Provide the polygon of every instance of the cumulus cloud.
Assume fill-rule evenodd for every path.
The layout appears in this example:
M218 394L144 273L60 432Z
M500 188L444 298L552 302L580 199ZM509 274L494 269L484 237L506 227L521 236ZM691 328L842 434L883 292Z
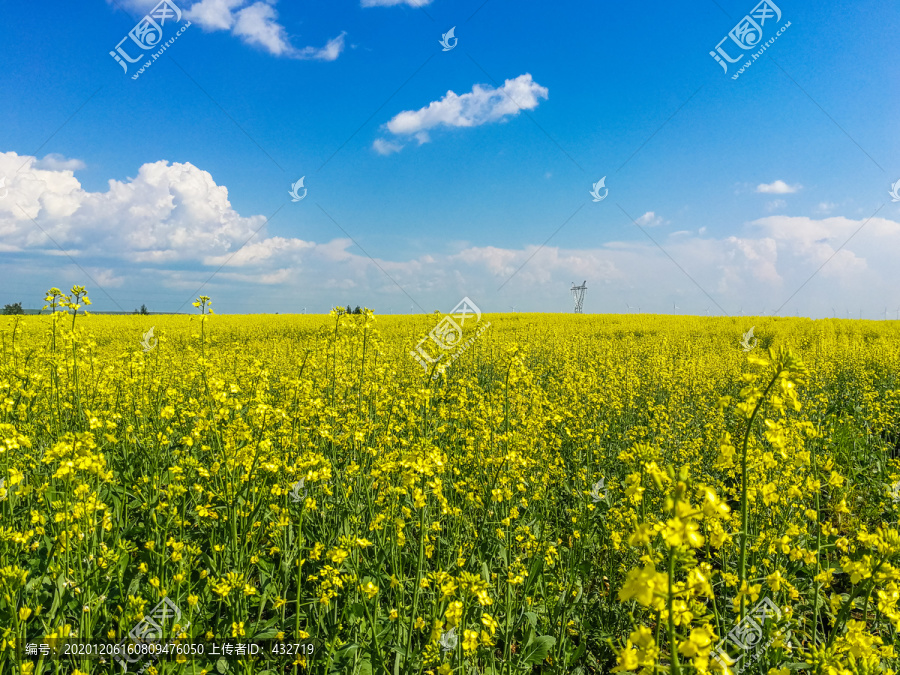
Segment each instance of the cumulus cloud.
M44 169L54 171L67 170L72 171L84 169L86 166L82 160L76 159L66 159L63 155L56 153L50 153L40 160L37 160L34 165L35 168Z
M635 220L636 223L642 226L654 227L663 224L663 219L650 210Z
M798 192L803 187L798 184L792 186L781 180L777 180L769 184L759 184L756 188L756 193L771 194L790 194Z
M373 148L378 154L387 155L399 152L403 147L403 145L382 139L376 139L373 143Z
M109 180L105 190L87 191L69 169L46 169L38 158L0 152L0 171L9 192L0 202L0 237L5 273L36 287L87 282L84 271L114 298L135 289L137 305L149 284L161 293L177 294L172 310L220 267L210 288L229 298L248 298L246 306L233 311L260 311L268 308L257 300L276 303L303 293L303 304L338 302L409 308L410 302L397 283L427 311L448 309L465 294L489 312L513 303L538 310L567 310L569 283L588 279L587 311L610 311L623 298L647 311L667 311L676 295L683 311L701 313L710 303L691 278L725 307L736 313L738 304L757 298L758 308L777 306L814 275L802 292L802 303L818 303L825 313L845 293L876 298L893 292L900 280L892 252L900 249L900 223L883 218L864 219L770 216L747 223L739 233L713 237L703 229L681 230L659 241L676 265L651 242L639 238L629 241L609 241L583 250L528 243L512 247L455 243L446 252L372 260L359 253L348 237L318 243L295 237L269 235L264 216L239 214L231 205L227 187L217 184L210 173L189 163L153 162L138 167L134 177ZM660 217L649 211L640 218L648 226ZM279 289L254 296L253 287ZM104 294L93 293L96 303ZM271 311L285 308L273 303Z
M747 271L751 277L757 280L779 285L782 279L777 270L777 243L775 239L768 237L758 239L744 238L731 236L724 241L730 250L729 254L732 264L731 269L725 270L721 281L724 282L728 279L734 280L740 278L740 271Z
M109 289L122 287L126 281L125 275L117 274L115 270L107 268L89 267L85 271L89 274L92 280L97 283L100 287Z
M187 18L201 26L205 30L209 31L220 30L231 30L235 23L234 11L243 5L246 0L202 0L193 4L186 13Z
M259 242L248 243L235 253L209 256L203 257L203 264L217 267L226 264L233 267L243 267L259 265L266 263L274 259L284 260L290 258L289 254L303 251L308 249L315 248L315 244L298 239L291 239L280 237L271 237Z
M248 5L246 0L201 0L191 5L185 13L186 18L197 24L207 32L227 30L247 44L260 48L275 56L303 59L330 61L336 60L343 50L345 42L345 31L328 41L324 47L294 47L285 27L278 22L278 14L274 7L275 0L258 1Z
M856 278L869 267L867 260L869 256L878 256L880 248L887 246L894 251L900 244L900 225L886 219L854 220L842 217L833 217L820 220L804 217L772 216L755 221L751 224L780 244L784 251L801 264L812 266L828 263L820 272L823 276L841 278L849 282ZM857 253L846 245L864 223L867 228L867 238L880 240L880 244L865 253Z
M0 171L9 176L8 186L11 199L0 201L0 238L21 250L47 245L49 236L61 247L114 255L133 261L166 261L195 259L202 255L233 250L263 225L265 220L262 216L242 217L231 208L226 187L217 185L210 174L188 163L155 162L141 166L136 177L124 181L110 180L106 192L86 192L70 170L42 170L34 157L23 157L11 152L0 155Z
M280 56L289 54L295 50L291 45L285 28L277 22L278 14L272 6L262 2L257 2L247 7L238 11L235 16L235 22L231 32L248 44L261 47L273 55Z
M444 97L417 110L401 111L385 125L385 129L396 136L416 138L420 144L429 141L428 131L439 127L474 127L498 121L510 116L514 116L523 110L531 110L537 107L542 99L548 99L548 89L534 82L531 74L526 73L513 79L508 79L498 88L476 84L471 91L461 95L449 90Z

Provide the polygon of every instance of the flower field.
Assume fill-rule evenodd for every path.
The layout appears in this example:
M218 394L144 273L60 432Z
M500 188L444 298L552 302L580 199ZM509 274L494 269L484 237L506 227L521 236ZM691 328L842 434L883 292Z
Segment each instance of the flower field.
M491 324L448 369L433 379L409 353L441 316L293 315L220 316L210 314L206 297L192 316L96 316L83 314L83 288L49 294L53 315L0 318L0 673L111 673L123 670L109 655L63 659L25 652L29 643L118 645L153 616L168 643L256 642L265 648L255 657L229 659L182 653L137 661L128 672L487 674L640 672L645 673L894 673L900 627L900 326L899 322L631 315L484 315ZM741 337L754 324L758 344L742 350ZM310 654L278 649L303 641L315 646Z

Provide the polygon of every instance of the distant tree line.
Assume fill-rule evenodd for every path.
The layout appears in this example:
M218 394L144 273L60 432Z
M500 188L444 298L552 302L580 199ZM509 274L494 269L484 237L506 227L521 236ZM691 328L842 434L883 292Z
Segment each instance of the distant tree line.
M2 313L5 315L24 315L24 311L21 302L10 304L5 305Z

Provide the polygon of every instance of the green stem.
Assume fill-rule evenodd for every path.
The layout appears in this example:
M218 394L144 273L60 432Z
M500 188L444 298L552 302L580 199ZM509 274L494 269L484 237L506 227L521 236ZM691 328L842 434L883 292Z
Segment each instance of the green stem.
M668 595L667 599L668 609L668 634L670 646L672 665L672 675L680 675L680 670L675 635L673 611L673 592L674 582L675 560L674 550L670 550L669 554L668 569Z
M749 522L749 508L747 494L748 485L747 456L748 441L755 418L769 391L783 371L779 370L775 374L758 400L749 419L743 440L741 465L742 475L741 514L742 519L740 553L739 575L740 589L742 589L746 578L746 565ZM745 613L745 604L746 596L741 593L740 612L740 619L743 620Z
M407 641L406 659L409 660L411 652L413 633L417 617L419 593L420 588L424 551L424 515L425 507L420 508L419 531L419 547L415 586L413 592L413 599L412 614L410 620L410 626Z
M821 573L821 534L820 511L820 492L817 488L815 495L816 519L816 577ZM813 603L812 647L815 648L817 643L818 621L818 599L821 588L821 583L817 581L815 587ZM818 474L816 450L816 445L813 444L811 461L814 479L818 481Z
M836 636L843 626L848 615L854 603L854 601L861 593L855 592L850 595L836 618L827 642L826 648L831 646ZM866 584L867 594L870 593L878 573L887 560L882 560L872 572L870 580L868 584Z

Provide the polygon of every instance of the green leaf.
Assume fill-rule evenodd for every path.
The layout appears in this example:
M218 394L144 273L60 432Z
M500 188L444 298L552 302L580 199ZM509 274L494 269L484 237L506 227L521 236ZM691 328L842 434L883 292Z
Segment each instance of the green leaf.
M279 631L277 626L273 626L262 631L258 633L253 637L253 642L257 641L268 640L275 638Z
M227 672L229 667L227 661L224 657L220 657L216 663L216 669L221 675Z
M584 653L586 649L586 643L583 639L575 650L571 656L570 661L573 664L579 660Z
M358 675L373 675L373 670L371 662L367 660L361 662L359 668Z
M523 663L529 665L536 665L545 660L549 653L551 648L555 645L556 638L551 636L540 636L523 650L522 659Z
M527 623L524 630L524 634L522 643L523 647L523 653L528 651L534 641L535 637L535 628L529 623Z

